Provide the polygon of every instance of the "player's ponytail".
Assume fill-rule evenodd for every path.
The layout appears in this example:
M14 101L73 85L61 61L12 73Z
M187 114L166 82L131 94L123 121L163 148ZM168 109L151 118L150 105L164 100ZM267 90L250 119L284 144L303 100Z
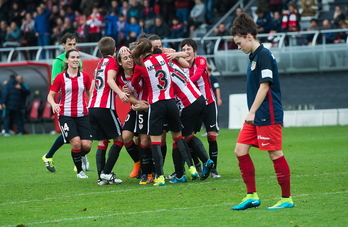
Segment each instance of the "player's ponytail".
M134 63L138 65L143 66L143 61L142 63L141 58L147 56L145 55L151 54L152 48L152 46L151 41L150 41L146 39L141 39L143 40L139 40L138 45L133 49L132 53L132 57L134 61Z

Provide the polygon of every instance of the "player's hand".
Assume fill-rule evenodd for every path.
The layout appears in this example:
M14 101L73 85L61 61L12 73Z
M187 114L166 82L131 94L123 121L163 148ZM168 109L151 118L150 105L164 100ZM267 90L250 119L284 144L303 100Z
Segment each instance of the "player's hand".
M61 104L54 103L56 104L52 105L52 109L53 113L59 113L61 109L60 108Z
M245 119L245 123L248 124L254 124L255 114L256 113L252 113L250 111Z
M131 102L130 101L128 96L130 95L124 92L121 92L119 95L119 96L122 101L122 102L127 103Z

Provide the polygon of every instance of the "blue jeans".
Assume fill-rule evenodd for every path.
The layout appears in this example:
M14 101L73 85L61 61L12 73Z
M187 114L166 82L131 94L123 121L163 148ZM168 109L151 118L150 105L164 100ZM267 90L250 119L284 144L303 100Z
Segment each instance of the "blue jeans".
M37 36L38 45L41 46L46 46L50 45L50 37L49 33L44 33L46 34L39 34L38 38ZM45 59L46 57L46 52L47 51L43 50L40 57L41 59Z

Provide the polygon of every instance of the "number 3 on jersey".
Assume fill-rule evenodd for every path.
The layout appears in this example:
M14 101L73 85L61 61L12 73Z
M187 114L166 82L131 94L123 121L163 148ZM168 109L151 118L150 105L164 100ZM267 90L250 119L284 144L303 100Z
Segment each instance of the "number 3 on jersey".
M168 86L168 82L166 72L163 70L158 70L155 75L155 76L158 80L158 84L157 87L162 90L166 90Z

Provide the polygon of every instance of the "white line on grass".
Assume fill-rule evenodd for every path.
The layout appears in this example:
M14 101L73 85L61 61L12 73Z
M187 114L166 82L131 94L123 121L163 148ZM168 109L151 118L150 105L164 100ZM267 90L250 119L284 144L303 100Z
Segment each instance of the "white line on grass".
M157 212L169 211L169 212L177 210L198 209L209 207L226 206L234 204L232 202L230 203L211 204L195 207L180 207L168 209L148 210L143 211L131 212L114 213L112 214L93 216L86 216L70 218L66 218L54 220L47 221L37 222L26 223L27 226L38 224L55 223L67 221L74 221L84 219L92 219L103 218L121 215L125 215L130 216L128 215L143 214ZM317 195L328 195L337 194L348 193L348 189L347 191L333 192L320 193L312 194L305 194L301 195L293 196L293 198L310 196ZM267 201L272 200L274 199L264 199L261 201Z
M31 200L23 201L0 203L0 206L12 205L17 204L29 203L34 202L38 202L50 200L55 200L63 198L68 198L82 196L100 194L116 193L120 192L124 192L141 190L154 189L151 187L140 187L138 188L130 189L126 189L107 191L102 191L94 192L79 194L69 195L57 197L46 198ZM293 175L290 177L311 177L327 175L346 174L348 173L348 172L340 172L338 173L325 173L321 174L305 175ZM192 186L197 185L214 183L205 181L204 182L196 183L192 184ZM239 179L221 180L224 181L241 181L240 177ZM273 178L276 176L271 176L269 177ZM170 186L170 184L169 183L166 187ZM263 178L259 178L257 179L261 179Z

